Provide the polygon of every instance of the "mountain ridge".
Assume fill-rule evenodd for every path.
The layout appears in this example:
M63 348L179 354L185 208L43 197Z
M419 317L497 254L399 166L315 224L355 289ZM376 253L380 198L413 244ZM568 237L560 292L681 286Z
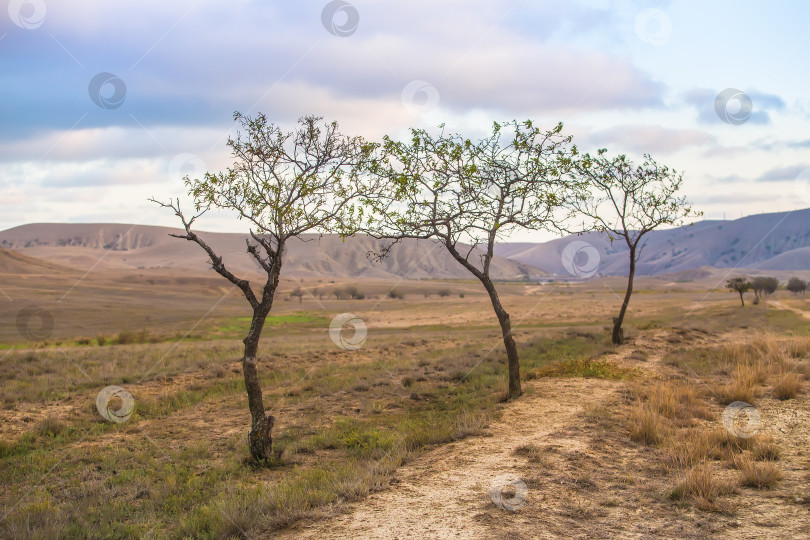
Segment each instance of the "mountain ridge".
M91 224L60 224L38 223L19 226L0 232L0 248L76 268L87 268L95 265L104 268L178 268L194 270L210 269L207 255L200 247L186 240L170 237L170 233L181 234L182 230L169 227L109 223ZM282 271L283 277L345 277L383 279L449 279L470 278L469 273L435 242L427 240L405 240L397 244L381 262L373 262L369 254L378 250L384 241L367 236L357 236L344 239L332 234L313 234L289 241ZM223 259L227 268L234 272L255 274L264 272L247 252L245 240L251 240L248 234L196 231ZM492 275L499 279L533 279L545 276L544 272L523 263L496 256L492 263Z
M742 273L758 271L810 271L810 209L754 215L732 220L706 220L682 227L653 231L648 234L637 267L638 276L686 275L705 268L734 269ZM0 248L64 266L84 269L96 265L106 268L179 268L200 270L210 266L204 252L191 242L167 236L182 230L169 227L108 223L75 224L35 223L0 231ZM392 279L466 279L471 276L440 245L428 240L406 240L397 245L382 262L373 262L368 254L379 249L382 241L363 235L342 239L338 235L313 235L289 243L283 274L305 277L342 277ZM496 243L493 276L499 279L558 279L626 275L628 270L628 248L620 238L612 242L606 233L589 232L540 243L524 242ZM199 231L232 270L237 272L260 273L259 265L245 252L246 234ZM598 262L585 276L576 268L592 263L587 257L597 256ZM567 268L563 261L566 249L574 251Z

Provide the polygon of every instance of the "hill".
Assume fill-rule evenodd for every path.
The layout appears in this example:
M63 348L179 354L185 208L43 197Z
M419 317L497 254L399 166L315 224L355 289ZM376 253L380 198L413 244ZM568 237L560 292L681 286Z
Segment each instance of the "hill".
M17 252L0 248L0 274L51 274L69 272L73 271L72 269L34 257L30 257Z
M731 221L715 220L701 221L690 226L650 232L637 266L638 275L654 275L669 274L706 267L785 271L810 270L810 208L801 211L755 215ZM607 234L588 233L578 236L574 235L544 243L504 243L497 246L496 253L510 259L540 268L552 274L569 275L562 263L563 249L573 241L580 240L592 245L599 252L600 262L596 275L626 275L628 271L628 249L620 239L611 243Z
M77 268L176 268L200 271L209 266L207 256L196 244L169 236L170 233L180 234L181 230L165 227L119 224L65 224L39 223L20 226L0 232L0 247L18 253ZM471 276L440 246L431 241L406 240L395 246L382 262L374 262L367 254L379 248L382 241L365 236L342 239L336 235L306 235L303 240L293 240L288 245L282 276L302 278L319 277L393 278L414 279L466 279ZM246 251L247 234L198 232L223 259L230 270L239 273L260 273L259 266ZM492 264L493 276L502 279L538 278L546 274L522 262L496 257Z

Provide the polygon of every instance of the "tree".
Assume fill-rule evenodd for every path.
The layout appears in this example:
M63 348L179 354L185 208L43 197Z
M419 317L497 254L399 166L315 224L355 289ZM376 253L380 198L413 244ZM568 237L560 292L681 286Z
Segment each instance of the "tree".
M304 295L304 291L302 290L300 286L290 292L290 297L297 297L299 301L299 304L302 303Z
M637 263L646 244L645 235L664 225L682 226L686 219L701 216L701 212L694 212L686 198L677 196L683 182L683 174L659 164L648 154L644 154L644 161L638 166L624 155L608 158L606 149L600 149L595 157L587 153L574 163L574 174L589 184L588 197L571 199L575 209L589 221L586 228L608 234L611 242L621 238L629 250L629 269L626 290L618 316L613 318L612 343L619 344L624 340L622 327L632 293Z
M739 293L742 306L744 307L744 302L743 293L751 289L752 287L751 283L745 278L738 277L727 280L726 287L730 289Z
M577 182L566 178L564 173L576 151L569 136L562 135L562 123L549 131L542 131L529 122L512 121L504 124L494 123L490 134L476 142L457 134L446 134L444 124L436 136L423 129L411 129L409 142L399 142L385 136L382 157L376 163L373 172L388 181L390 187L377 203L374 227L369 234L396 239L380 250L379 256L384 257L396 241L406 238L433 239L484 286L500 325L507 356L508 390L507 399L521 395L518 353L508 312L503 307L491 274L491 264L496 240L518 229L538 230L552 227L563 202Z
M786 289L792 293L797 294L801 293L803 296L807 288L807 282L797 277L791 277L787 284Z
M295 131L284 131L261 114L253 118L236 112L233 116L241 128L235 138L229 137L227 143L235 163L223 172L205 174L202 179L184 179L195 206L196 213L188 219L181 210L179 200L163 203L151 200L174 211L182 223L185 233L170 235L198 244L208 255L214 270L241 290L253 311L250 328L245 338L242 365L252 423L248 438L250 454L256 461L266 461L271 457L274 416L266 414L257 369L257 357L260 338L277 290L286 247L289 241L309 232L335 231L344 236L353 234L359 213L355 203L372 188L361 174L376 147L357 137L348 137L340 133L336 122L324 123L320 117L308 116L299 119ZM233 274L222 259L191 227L210 208L230 210L249 223L251 240L246 240L246 249L268 276L260 291L255 291L249 282Z
M773 294L777 289L779 284L778 279L771 277L755 277L751 282L751 289L755 291L756 302L763 296Z

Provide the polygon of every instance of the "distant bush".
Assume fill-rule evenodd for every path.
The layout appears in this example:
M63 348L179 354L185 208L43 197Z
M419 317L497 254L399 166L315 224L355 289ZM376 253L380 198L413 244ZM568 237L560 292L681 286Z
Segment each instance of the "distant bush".
M807 288L807 282L801 279L796 277L791 277L786 285L786 289L792 293L797 294L802 293L800 294L804 295Z
M751 287L754 291L756 296L760 297L765 295L769 295L773 293L777 290L779 283L778 279L771 277L755 277L751 282Z
M127 344L131 344L135 342L136 336L134 332L126 331L120 331L116 339L116 343L120 345Z
M102 335L99 335L96 339L97 342L99 346L103 346L107 344L107 340L106 336Z
M79 338L81 339L77 339L77 344L80 345L89 345L91 340L88 338Z
M134 332L126 330L121 331L115 339L115 343L120 345L122 344L145 343L156 343L160 341L160 339L156 337L151 337L149 330L144 329L138 332Z
M449 289L445 288L441 289L436 293L441 297L444 298L451 295L451 291Z
M290 292L290 297L297 297L299 301L299 303L302 303L304 292L299 286Z
M466 295L462 292L463 293L459 293L459 298L464 298L465 296Z
M392 299L403 299L405 298L405 294L403 292L396 289L391 289L387 294L388 297Z
M351 299L360 300L365 298L365 294L361 292L355 285L351 285L341 288L336 288L332 294L338 299Z
M352 299L364 299L365 295L361 292L359 290L356 286L347 286L345 289L348 295Z

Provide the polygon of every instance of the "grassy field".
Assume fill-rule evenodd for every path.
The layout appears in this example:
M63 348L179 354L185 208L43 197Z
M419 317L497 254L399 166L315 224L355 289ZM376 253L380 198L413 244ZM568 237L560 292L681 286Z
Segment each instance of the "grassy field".
M505 390L504 359L498 328L484 295L472 282L406 282L395 285L405 298L388 298L389 283L366 283L362 300L344 300L329 294L342 283L286 283L261 342L260 374L267 408L276 416L276 457L269 467L255 467L248 458L246 439L249 417L240 366L241 339L249 323L243 300L214 280L108 274L57 302L70 277L49 281L10 279L3 287L13 301L2 306L0 465L4 485L0 536L12 538L101 537L210 538L259 536L342 511L347 505L388 487L397 469L438 445L484 432L511 405L500 403ZM740 487L773 488L782 479L779 442L765 435L742 440L717 427L717 414L732 401L799 403L810 350L810 322L802 314L809 302L780 292L775 297L782 307L766 303L741 309L735 296L697 284L666 286L657 280L642 281L629 313L631 344L616 349L608 344L606 323L617 306L618 280L581 284L502 284L503 301L511 313L528 393L534 381L585 377L615 381L626 389L626 399L611 413L590 408L588 420L613 429L618 445L649 447L669 505L733 515ZM105 422L96 409L96 395L107 385L123 386L134 398L135 409L126 423ZM32 302L48 310L56 323L47 338L34 342L12 331L19 308ZM329 323L336 314L355 313L368 327L367 339L357 351L343 350L329 339ZM666 353L655 363L644 336L665 333ZM302 302L286 293L299 285L309 292ZM741 473L744 483L729 480L730 470Z

